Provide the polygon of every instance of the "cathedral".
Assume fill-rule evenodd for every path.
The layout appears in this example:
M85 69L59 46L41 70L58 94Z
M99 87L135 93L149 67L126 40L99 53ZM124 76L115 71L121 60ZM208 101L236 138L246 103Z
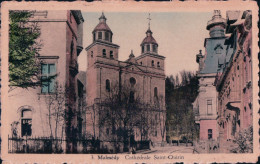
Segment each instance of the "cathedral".
M165 99L165 68L164 63L165 57L158 54L158 44L154 38L150 29L150 23L145 37L140 45L141 55L135 56L132 51L126 61L119 61L119 56L118 51L120 46L114 43L113 42L113 33L107 23L107 19L103 12L99 19L99 23L94 29L92 33L93 37L93 42L86 48L87 54L87 72L86 70L87 83L86 90L87 94L86 98L87 104L87 114L86 118L87 122L86 126L87 132L92 138L97 138L103 141L108 139L108 136L114 135L112 128L99 125L101 117L100 111L101 109L100 103L106 100L108 95L121 86L121 88L126 88L126 86L130 86L129 93L130 98L129 101L138 97L143 104L145 104L149 111L149 127L143 139L152 141L155 144L165 141L165 122L166 118ZM142 140L141 137L141 132L136 129L130 136L136 141ZM156 102L160 102L160 107L155 108Z

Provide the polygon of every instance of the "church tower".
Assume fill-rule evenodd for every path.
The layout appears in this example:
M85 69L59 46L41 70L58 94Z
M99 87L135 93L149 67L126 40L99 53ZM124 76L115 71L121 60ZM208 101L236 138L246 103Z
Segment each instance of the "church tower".
M107 19L104 14L103 11L99 19L99 22L92 32L93 38L93 42L86 48L87 54L87 89L88 94L87 95L87 101L89 105L94 104L94 101L102 98L103 91L104 87L104 81L109 80L110 80L111 83L111 79L105 76L113 72L111 71L113 70L108 69L108 67L112 68L113 66L117 68L118 62L118 52L119 46L113 43L112 41L113 33L112 31L106 23Z
M148 18L149 22L148 25L148 29L146 32L146 36L143 40L140 46L141 46L141 55L138 57L137 58L138 63L143 66L160 69L160 70L164 70L164 61L165 57L158 54L158 44L152 35L153 33L150 28L150 13Z

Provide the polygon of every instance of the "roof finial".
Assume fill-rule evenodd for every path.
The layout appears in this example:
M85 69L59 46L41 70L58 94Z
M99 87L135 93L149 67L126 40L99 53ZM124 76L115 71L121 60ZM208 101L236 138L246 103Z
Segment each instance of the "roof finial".
M151 17L150 19L150 14L149 12L149 17L147 18L149 22L148 23L148 30L150 30L150 25Z

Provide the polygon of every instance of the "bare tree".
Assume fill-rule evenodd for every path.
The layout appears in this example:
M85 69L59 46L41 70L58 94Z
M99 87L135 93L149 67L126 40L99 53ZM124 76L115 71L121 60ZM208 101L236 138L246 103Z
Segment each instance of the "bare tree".
M66 97L65 90L64 86L60 85L61 84L56 83L55 92L51 94L46 95L45 97L45 101L47 106L48 111L47 115L48 117L48 121L50 133L50 137L53 138L57 139L58 136L63 136L63 132L65 123L65 103ZM56 141L55 146L56 151L58 148L58 144Z
M103 110L98 113L100 114L99 123L100 127L106 127L112 129L112 139L116 141L116 145L118 141L124 141L124 149L127 150L129 146L129 138L135 131L139 127L141 133L146 133L147 127L147 115L144 104L142 103L137 91L134 86L128 85L124 85L120 86L117 82L106 94L106 98L101 104Z

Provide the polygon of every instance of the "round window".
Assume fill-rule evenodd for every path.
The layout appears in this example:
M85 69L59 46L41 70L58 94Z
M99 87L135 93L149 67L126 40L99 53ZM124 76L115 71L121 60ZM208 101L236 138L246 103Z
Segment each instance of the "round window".
M136 83L136 79L132 77L130 79L130 83L131 85L135 85Z

